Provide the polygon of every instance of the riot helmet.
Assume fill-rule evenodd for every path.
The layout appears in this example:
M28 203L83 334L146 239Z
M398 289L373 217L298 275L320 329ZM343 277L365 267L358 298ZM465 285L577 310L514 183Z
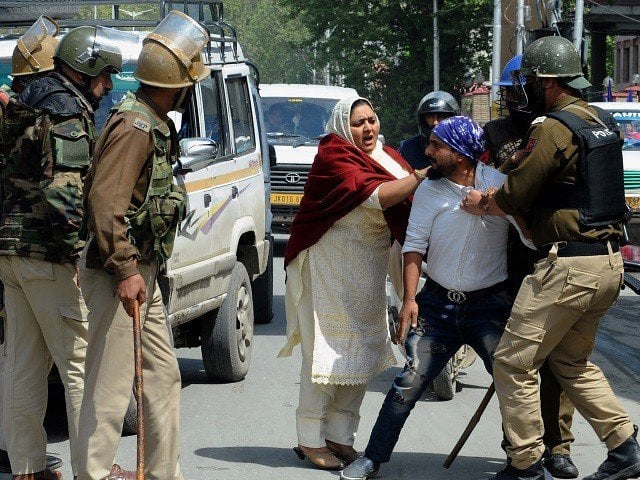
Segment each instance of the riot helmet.
M183 13L173 9L144 40L142 49L140 53L134 77L143 84L159 87L172 88L179 88L188 87L202 80L210 75L210 68L204 65L201 51L209 40L209 34L199 23Z
M427 123L427 116L435 114L440 114L444 118L460 114L460 108L458 103L452 95L444 91L434 91L424 96L419 103L417 113L417 118L420 134L424 140L428 141L432 128Z
M58 44L58 40L54 38L58 32L58 24L52 19L46 16L40 16L22 36L17 40L12 57L12 66L11 75L15 77L31 75L53 70L54 66L53 61L53 55Z
M54 60L63 62L74 70L91 78L97 77L106 68L110 68L113 72L121 73L123 63L131 59L127 56L136 49L138 43L137 36L131 33L105 27L80 26L71 30L62 38L54 56Z
M580 55L575 48L572 42L562 37L554 36L547 36L539 39L530 44L524 51L520 69L513 72L512 79L518 91L518 100L519 108L532 110L540 107L544 91L537 80L543 78L557 78L567 87L577 90L585 89L592 86L583 75ZM537 81L529 81L523 85L523 78L532 77Z
M513 79L514 72L519 72L521 68L522 55L518 54L511 58L506 64L503 70L499 81L494 84L499 87L498 112L500 116L505 116L509 115L519 117L524 113L528 116L529 114L518 109L518 96ZM519 85L525 85L526 81L525 77L520 76ZM522 120L526 120L524 117Z

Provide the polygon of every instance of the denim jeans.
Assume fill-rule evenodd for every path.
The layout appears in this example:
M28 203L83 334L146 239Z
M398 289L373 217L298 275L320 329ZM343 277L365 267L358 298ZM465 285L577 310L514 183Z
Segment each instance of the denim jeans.
M396 378L384 401L373 429L364 455L370 459L381 463L388 462L405 422L411 411L426 389L429 382L433 380L462 345L466 344L472 347L482 360L488 372L492 374L492 355L502 335L511 307L511 300L506 291L493 293L459 304L452 303L446 295L426 285L416 297L419 308L418 326L410 331L405 342L407 360L404 369Z

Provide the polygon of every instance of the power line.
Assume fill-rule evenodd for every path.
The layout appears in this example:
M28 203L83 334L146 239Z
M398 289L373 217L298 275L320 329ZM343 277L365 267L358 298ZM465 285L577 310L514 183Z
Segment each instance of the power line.
M594 0L587 0L587 1L600 7L610 11L619 16L629 20L633 22L640 23L640 20L634 18L627 15L621 13L610 7L601 4Z

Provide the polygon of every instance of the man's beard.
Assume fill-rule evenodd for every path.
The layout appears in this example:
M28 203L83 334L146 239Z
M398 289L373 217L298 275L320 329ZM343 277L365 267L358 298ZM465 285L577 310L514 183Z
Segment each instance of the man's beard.
M442 165L438 165L435 159L431 159L431 167L428 172L428 178L433 180L441 178L447 178L453 174L456 169L455 165L448 164Z

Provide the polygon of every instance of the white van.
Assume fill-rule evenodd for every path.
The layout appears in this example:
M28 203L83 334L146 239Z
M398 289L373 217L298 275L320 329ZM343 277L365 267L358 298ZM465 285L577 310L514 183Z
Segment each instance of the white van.
M268 142L275 147L276 163L271 165L271 209L273 216L272 227L274 233L288 233L290 225L298 209L307 177L315 156L320 139L325 133L325 126L336 103L345 98L358 95L356 89L334 86L295 84L263 84L259 86L264 111Z

